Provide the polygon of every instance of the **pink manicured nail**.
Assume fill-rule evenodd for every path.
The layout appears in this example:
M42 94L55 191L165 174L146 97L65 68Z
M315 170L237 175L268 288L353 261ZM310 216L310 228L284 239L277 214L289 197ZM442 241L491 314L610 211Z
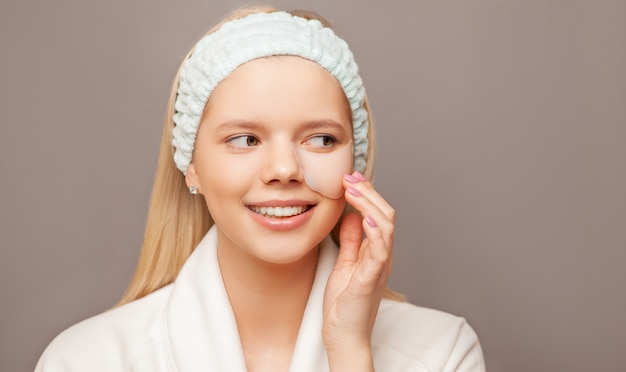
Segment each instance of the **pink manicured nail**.
M355 196L362 196L362 194L356 189L352 187L348 187L347 190L349 193Z
M344 177L345 180L351 183L357 183L360 181L357 178L351 175L347 174L345 174Z
M377 227L377 225L373 218L369 215L365 217L365 220L369 226L373 227Z
M356 170L353 174L354 177L358 180L363 182L367 181L366 177L364 175L357 171Z

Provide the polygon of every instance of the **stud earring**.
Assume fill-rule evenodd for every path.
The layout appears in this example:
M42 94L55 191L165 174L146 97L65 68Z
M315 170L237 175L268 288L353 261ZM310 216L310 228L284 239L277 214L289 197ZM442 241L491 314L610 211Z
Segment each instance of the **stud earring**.
M198 186L194 185L193 185L189 187L189 190L192 195L197 195L198 193Z

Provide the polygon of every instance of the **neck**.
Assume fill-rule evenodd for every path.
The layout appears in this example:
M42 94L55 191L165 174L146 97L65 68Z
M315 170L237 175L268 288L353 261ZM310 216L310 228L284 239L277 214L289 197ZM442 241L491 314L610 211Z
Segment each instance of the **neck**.
M258 305L265 305L281 309L282 314L287 309L295 306L300 302L305 305L314 279L318 252L317 248L310 251L307 255L297 262L286 264L276 264L264 262L245 253L235 252L229 248L222 249L218 248L218 258L223 279L232 306L235 311L259 313ZM282 301L285 301L292 305L285 307ZM237 309L238 305L244 305L242 309ZM277 303L281 303L280 308Z
M218 243L218 259L222 276L236 320L243 346L250 345L250 340L260 340L265 343L274 342L274 345L294 345L315 275L319 247L312 249L298 261L286 264L269 263L261 260L242 249Z

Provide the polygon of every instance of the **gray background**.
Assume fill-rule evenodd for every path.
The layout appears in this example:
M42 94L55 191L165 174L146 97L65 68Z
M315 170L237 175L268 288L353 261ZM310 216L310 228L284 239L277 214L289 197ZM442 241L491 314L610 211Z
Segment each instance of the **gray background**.
M326 1L275 1L279 7L315 9L330 19L355 52L368 90L378 128L378 160L376 185L398 211L396 262L390 286L407 294L412 302L466 316L480 336L490 371L624 371L626 344L626 3L622 1ZM141 243L166 99L177 64L198 36L236 4L228 1L3 1L0 5L0 112L1 118L0 155L0 371L29 371L51 338L69 325L114 305L129 282Z

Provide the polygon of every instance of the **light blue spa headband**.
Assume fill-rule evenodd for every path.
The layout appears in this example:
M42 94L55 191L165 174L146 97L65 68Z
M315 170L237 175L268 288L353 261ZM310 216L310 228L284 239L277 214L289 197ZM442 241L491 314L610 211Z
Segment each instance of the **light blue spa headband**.
M341 85L349 101L352 111L354 150L354 169L361 172L365 171L368 146L368 114L364 107L365 92L354 57L346 42L340 38L330 29L325 27L317 20L309 20L283 12L254 14L225 23L216 31L202 38L196 45L190 57L185 61L180 74L175 107L173 135L172 143L175 148L174 160L179 170L185 174L192 158L195 140L201 117L209 97L219 83L241 65L254 59L278 55L289 55L302 57L317 63L333 75Z

